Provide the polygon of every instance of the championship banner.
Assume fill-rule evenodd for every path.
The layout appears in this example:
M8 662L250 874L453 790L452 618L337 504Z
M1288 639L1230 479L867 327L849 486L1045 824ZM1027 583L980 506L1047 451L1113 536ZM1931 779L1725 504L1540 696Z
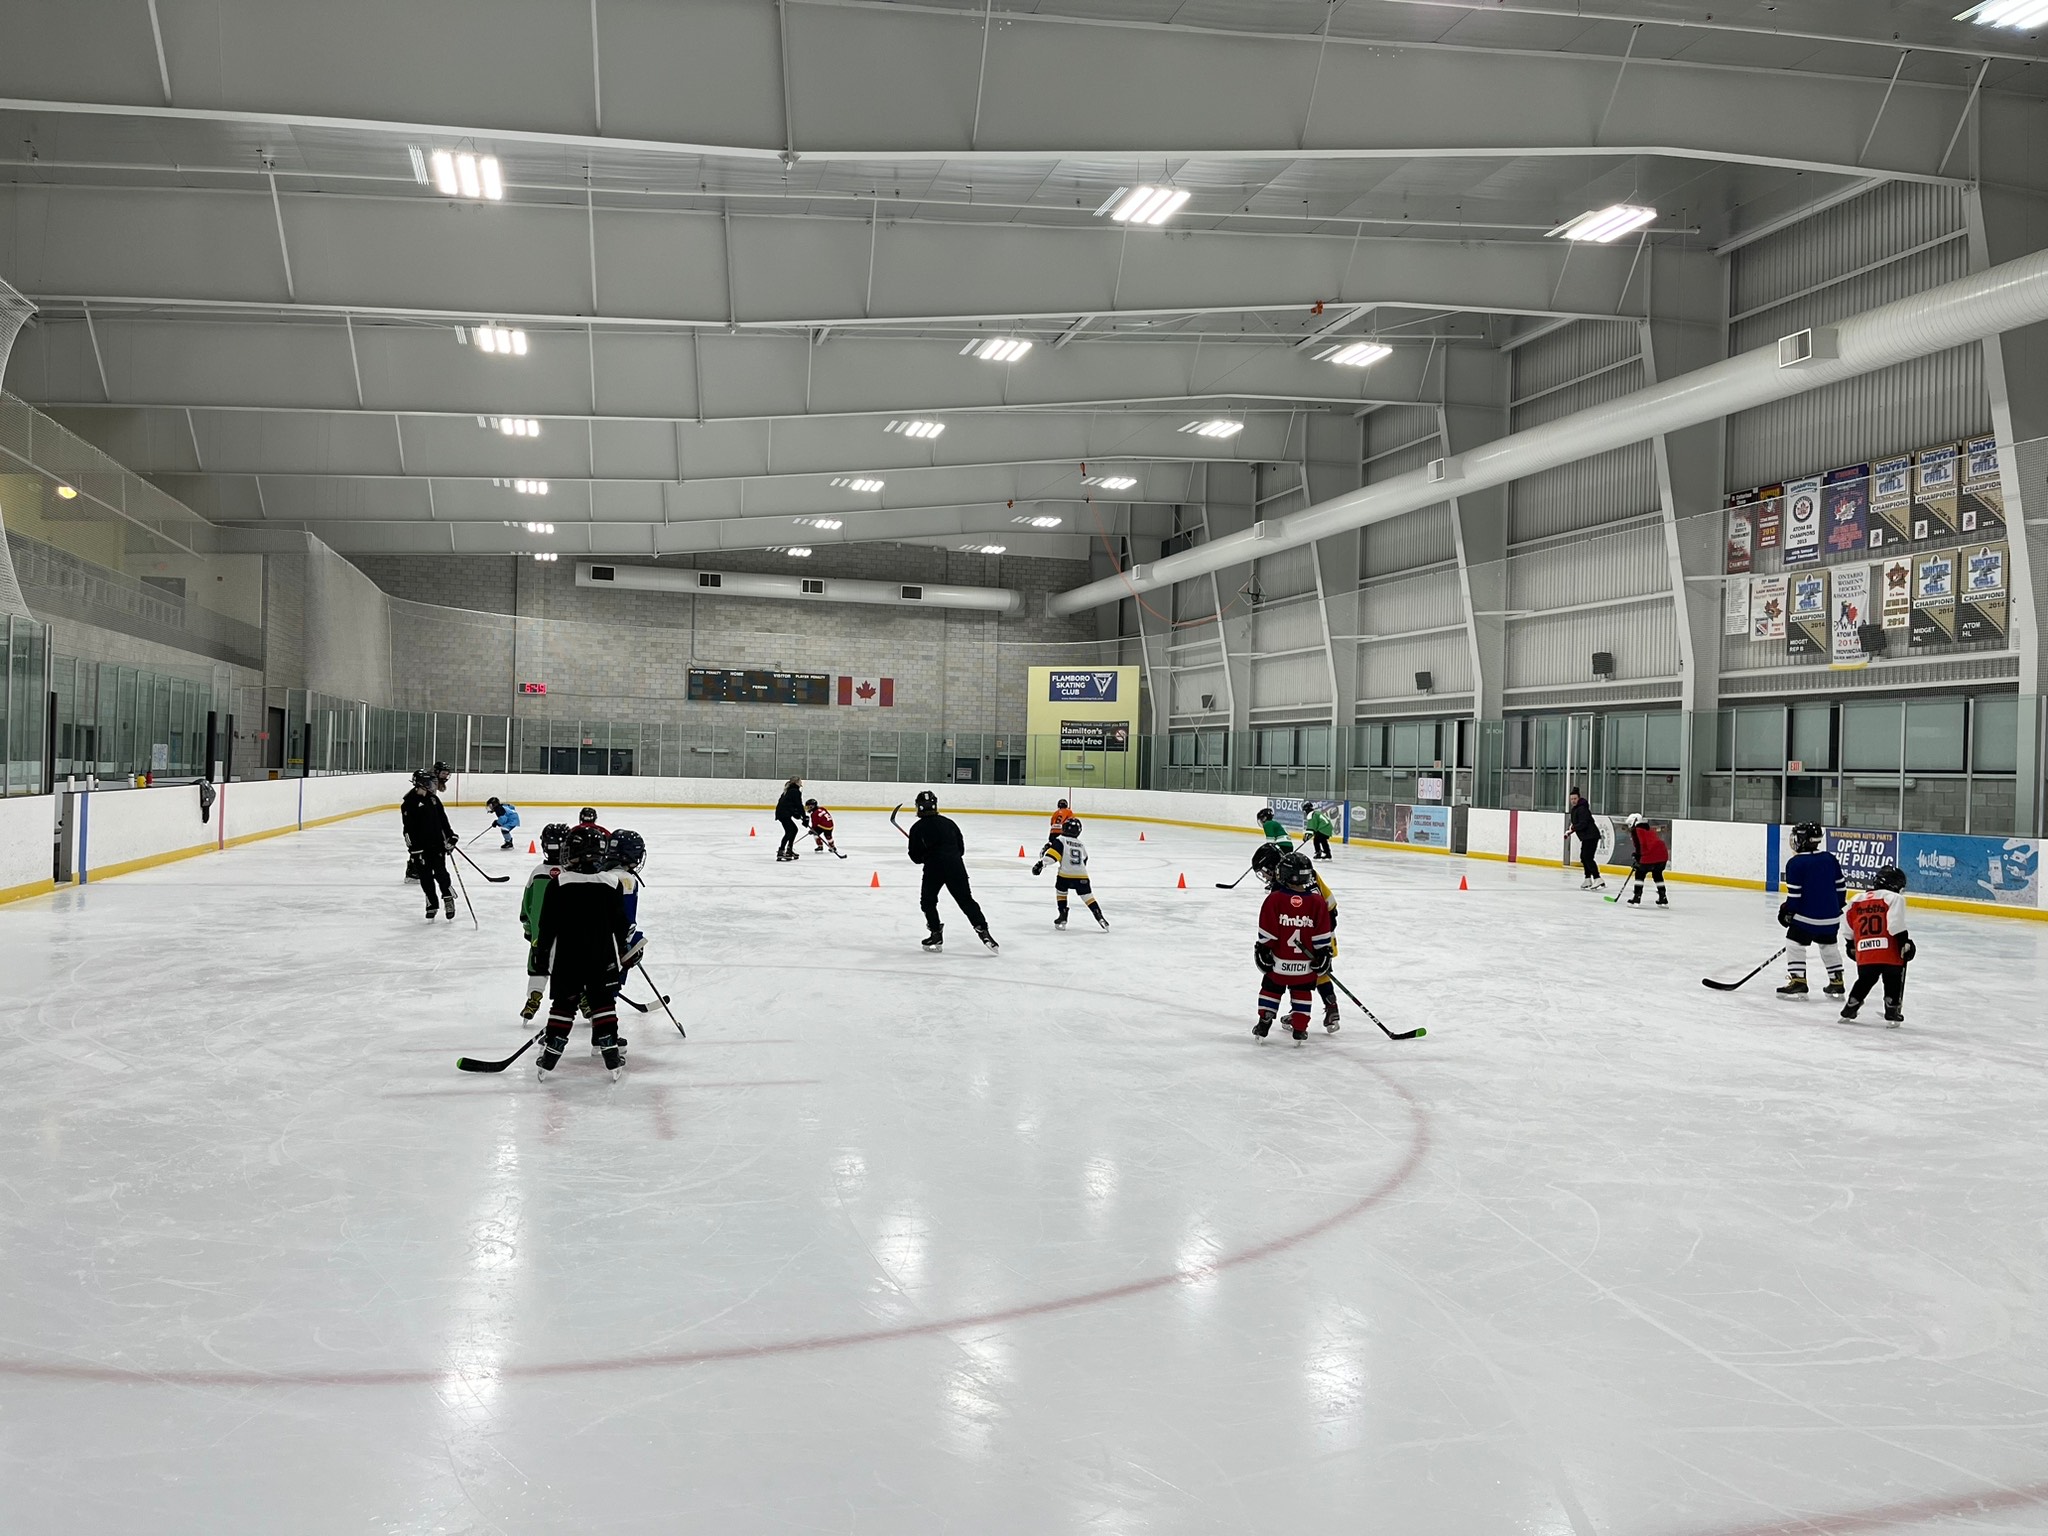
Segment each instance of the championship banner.
M2005 641L2009 632L2008 547L2004 542L1967 548L1963 551L1957 614L1957 639L1967 642Z
M1790 578L1787 631L1787 656L1794 660L1830 655L1831 618L1828 600L1829 574L1825 569L1801 573Z
M1911 541L1912 461L1909 455L1880 462L1872 466L1867 548L1878 550Z
M1750 584L1751 640L1756 641L1783 641L1786 637L1786 606L1788 578L1782 575L1754 577Z
M1953 444L1923 450L1915 456L1915 480L1912 537L1916 542L1949 536L1958 531L1958 450Z
M1955 610L1957 550L1941 550L1914 557L1914 591L1910 630L1910 648L1916 650L1952 643L1955 639Z
M1833 470L1825 477L1823 489L1824 546L1829 556L1848 554L1865 549L1870 467L1865 464Z
M1988 535L2003 531L2006 525L2003 484L2000 472L1999 446L1994 436L1970 441L1965 445L1964 476L1960 499L1960 528L1962 532Z
M1886 560L1883 566L1883 627L1889 631L1909 631L1913 602L1913 561L1909 556Z
M1861 626L1870 623L1869 583L1870 567L1861 563L1832 568L1831 593L1832 623L1830 664L1833 669L1852 669L1865 667L1868 663L1860 632Z
M1822 541L1822 480L1817 477L1787 484L1785 491L1785 520L1783 540L1783 562L1786 567L1818 563L1821 557Z
M1756 548L1760 551L1780 548L1781 530L1784 490L1782 486L1763 487L1756 493L1758 498L1755 516Z
M1727 539L1725 574L1748 573L1752 567L1754 531L1755 492L1747 492L1729 498L1727 513Z
M1724 637L1740 637L1749 634L1750 600L1750 583L1745 580L1724 581Z

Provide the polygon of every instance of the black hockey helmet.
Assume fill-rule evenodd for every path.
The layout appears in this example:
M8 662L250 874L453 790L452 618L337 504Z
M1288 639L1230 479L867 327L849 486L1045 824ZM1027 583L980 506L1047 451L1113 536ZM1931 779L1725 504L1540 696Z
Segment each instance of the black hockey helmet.
M1069 816L1063 821L1061 829L1063 835L1071 838L1080 836L1082 831L1082 823L1077 817Z
M814 811L818 809L819 803L815 798L805 800L804 804L806 810Z
M570 829L566 823L552 823L544 827L539 834L538 842L543 853L553 858L559 858Z
M1302 814L1305 816L1314 811L1315 807L1313 802L1305 800L1302 803Z
M445 785L454 770L444 761L436 760L431 770L432 774L438 785Z
M1874 875L1871 889L1892 892L1903 892L1907 887L1907 877L1904 871L1896 865L1886 865Z
M1275 882L1279 887L1292 891L1305 892L1316 888L1316 876L1312 865L1307 856L1294 850L1280 857L1275 874Z
M647 851L644 839L636 832L629 830L616 830L611 833L609 841L609 856L613 866L635 871L645 862Z
M1809 821L1796 824L1792 830L1793 845L1796 852L1812 852L1820 849L1825 834L1819 823Z
M495 796L487 798L487 807L495 812L502 811L503 807L501 800Z
M582 873L596 873L603 870L607 856L607 839L592 826L580 825L569 830L563 846L563 855L568 867Z
M1057 809L1062 810L1066 810L1070 808L1068 799L1063 798L1057 801Z
M436 780L432 771L428 769L421 769L414 772L412 776L412 784L415 789L428 790L436 788Z
M1271 806L1266 806L1259 811L1256 818L1262 825L1275 819L1275 814Z
M594 826L598 819L597 813L594 808L585 806L578 811L578 824L585 826Z
M1280 849L1274 843L1266 842L1255 849L1251 857L1251 868L1270 884L1275 870L1283 856Z
M918 815L935 814L938 808L938 798L934 792L928 789L919 791L915 798L915 805Z

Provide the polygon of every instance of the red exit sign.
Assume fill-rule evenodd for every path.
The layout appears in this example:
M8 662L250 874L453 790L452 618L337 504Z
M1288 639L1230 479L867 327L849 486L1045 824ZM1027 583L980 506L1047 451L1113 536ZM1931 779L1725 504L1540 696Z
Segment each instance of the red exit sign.
M545 695L547 691L547 684L539 682L524 682L519 685L519 693L527 695Z

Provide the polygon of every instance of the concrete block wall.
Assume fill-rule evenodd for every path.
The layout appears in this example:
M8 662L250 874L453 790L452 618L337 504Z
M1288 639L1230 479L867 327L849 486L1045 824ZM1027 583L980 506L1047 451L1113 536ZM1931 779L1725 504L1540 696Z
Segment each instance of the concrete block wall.
M572 560L546 564L507 556L357 556L356 564L395 599L391 623L395 694L406 706L532 717L717 724L737 729L888 729L954 733L1023 732L1027 668L1032 664L1105 662L1115 647L1096 644L1092 618L1045 618L1043 596L1087 579L1083 562L978 556L905 545L825 548L803 563L760 551L662 563L680 567L881 580L1013 587L1026 593L1026 610L1017 616L578 588ZM684 682L689 667L761 667L895 678L895 703L888 712L687 703ZM518 695L520 682L546 683L545 698Z

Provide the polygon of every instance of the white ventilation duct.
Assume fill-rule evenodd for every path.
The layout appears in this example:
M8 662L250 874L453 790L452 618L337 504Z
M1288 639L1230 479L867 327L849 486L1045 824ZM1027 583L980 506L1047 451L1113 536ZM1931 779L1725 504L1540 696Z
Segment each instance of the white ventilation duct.
M926 583L900 583L795 575L786 576L629 565L599 561L579 561L576 570L576 584L582 587L685 593L700 595L966 610L1004 614L1020 614L1024 605L1022 592L1011 589L955 586Z
M1442 503L1448 495L1475 493L1681 429L2048 319L2048 252L2039 252L1853 317L1787 346L1778 342L1618 399L1489 443L1447 460L1333 499L1049 598L1053 615L1069 615L1117 601L1133 591L1151 590Z

